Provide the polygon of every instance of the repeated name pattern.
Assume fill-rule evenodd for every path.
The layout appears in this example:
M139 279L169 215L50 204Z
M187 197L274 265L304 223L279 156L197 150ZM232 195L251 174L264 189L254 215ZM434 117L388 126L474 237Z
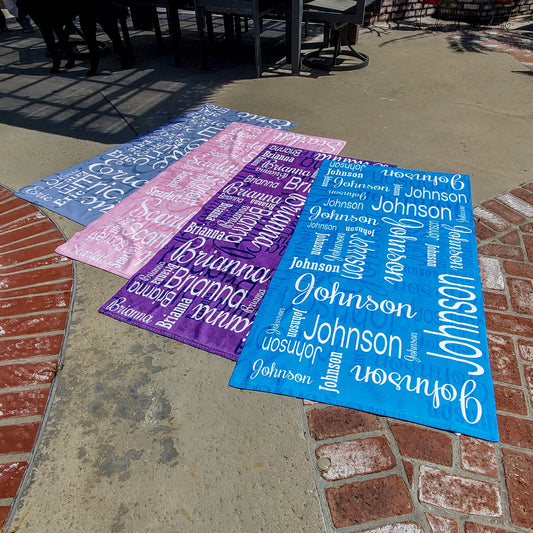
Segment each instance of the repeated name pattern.
M310 136L247 124L232 123L221 132L169 167L76 235L55 251L59 253L129 279L188 222L218 190L226 184L270 143L277 143L335 154L341 150L346 142L339 140ZM226 188L226 195L233 201L233 197L240 194ZM259 200L253 205L269 207L272 202L266 200L262 204ZM264 195L267 199L276 195L276 190L271 189ZM276 167L282 166L283 160L277 160ZM300 178L296 173L292 181L297 182Z
M385 168L325 161L320 169L290 243L268 289L230 381L231 386L294 396L368 411L491 440L498 440L493 384L491 378L468 175Z
M212 197L185 225L117 294L101 307L100 311L105 314L234 360L238 358L259 306L293 232L315 175L320 165L330 154L292 146L270 144ZM362 168L369 163L357 162Z
M233 122L253 124L280 130L287 130L295 126L293 122L271 118L225 108L211 104L205 104L192 111L152 131L93 158L15 191L16 195L75 221L83 225L87 225L98 218L130 194L144 185L172 164L200 146Z

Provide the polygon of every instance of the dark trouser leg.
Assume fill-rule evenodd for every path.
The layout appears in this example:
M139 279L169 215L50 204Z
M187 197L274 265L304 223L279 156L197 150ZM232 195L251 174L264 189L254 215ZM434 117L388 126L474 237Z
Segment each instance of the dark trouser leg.
M67 26L61 25L61 24L54 28L55 33L58 36L59 46L65 53L67 59L66 68L72 68L75 63L75 55L73 50L70 44L69 39L70 34Z
M118 27L116 18L112 14L106 13L101 13L97 20L99 24L112 41L115 52L119 55L121 62L121 68L130 68L130 66L126 50L122 41Z
M88 13L84 13L79 16L80 22L80 27L88 49L90 58L90 68L85 75L89 76L94 76L97 72L99 64L99 54L98 45L96 37L96 19Z
M60 55L57 47L54 34L51 26L46 26L42 25L39 27L48 52L52 60L52 68L50 69L50 73L55 74L59 72L61 61Z
M0 10L0 31L7 31L7 22L5 17L1 9Z

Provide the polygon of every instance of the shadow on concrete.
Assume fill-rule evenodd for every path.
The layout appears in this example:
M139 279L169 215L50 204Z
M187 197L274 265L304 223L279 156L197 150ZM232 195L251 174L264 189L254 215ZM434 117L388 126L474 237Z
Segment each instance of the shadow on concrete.
M500 28L474 29L464 29L458 33L458 36L449 38L449 43L452 50L460 53L473 52L484 53L492 51L501 51L501 49L493 45L496 43L502 44L509 48L524 50L531 50L533 47L533 39L530 32L525 32L520 28L510 28L498 27Z
M447 22L440 20L427 18L422 21L409 20L396 22L392 29L396 31L407 31L408 35L385 41L379 46L383 47L401 41L422 39L438 33L446 33L449 47L454 53L477 53L502 52L502 47L496 46L500 44L510 48L525 50L533 50L533 24L509 24L490 26L483 26L457 22ZM368 28L380 34L387 34L387 28Z
M217 39L214 53L210 57L209 71L202 71L199 42L194 17L192 13L182 16L181 67L174 66L171 43L165 18L161 20L164 40L162 48L157 45L154 33L130 30L134 56L133 68L120 71L118 58L113 55L110 45L102 54L98 75L90 78L84 76L89 63L82 59L70 70L62 69L59 75L49 75L50 62L39 31L27 35L11 21L10 30L0 35L0 53L3 66L0 76L0 120L9 125L76 138L107 143L123 143L155 128L209 100L218 89L236 80L253 78L255 74L253 47L246 33L239 45L229 46L224 41L221 20L215 26ZM278 26L272 28L271 36L264 39L264 58L266 65L285 54L284 33L280 33ZM277 67L271 71L276 75L288 74L290 70ZM106 42L107 36L100 34L98 39Z

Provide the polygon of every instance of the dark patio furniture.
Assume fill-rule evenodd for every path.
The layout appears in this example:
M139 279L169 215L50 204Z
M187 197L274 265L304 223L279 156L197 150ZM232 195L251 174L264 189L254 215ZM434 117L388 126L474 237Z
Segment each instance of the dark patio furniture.
M311 0L303 4L303 21L324 24L324 40L319 48L306 54L303 59L303 63L307 66L324 70L350 70L363 68L368 65L369 59L367 55L354 49L352 45L356 44L358 39L359 27L364 24L366 10L370 10L375 13L380 9L380 0Z
M202 66L206 71L208 68L208 48L214 44L213 32L209 28L211 24L210 14L221 14L225 16L225 20L226 36L230 37L233 33L233 25L236 17L242 16L251 18L253 27L253 33L256 73L257 77L261 76L263 70L262 63L261 43L262 23L262 18L270 12L274 11L278 3L274 0L194 0L198 30L200 35L200 39L202 50ZM206 26L208 31L208 37L206 40Z
M155 33L157 44L162 47L163 41L158 18L157 8L165 8L167 16L169 31L172 41L174 62L178 67L181 63L180 56L180 47L179 43L181 35L178 9L192 9L192 1L184 0L117 0L118 3L125 5L132 10L132 18L135 25L141 24L141 29L153 29ZM129 53L132 54L132 47L128 29L124 17L120 23L126 46ZM138 17L142 20L136 19L135 9L140 9L147 13L148 17Z

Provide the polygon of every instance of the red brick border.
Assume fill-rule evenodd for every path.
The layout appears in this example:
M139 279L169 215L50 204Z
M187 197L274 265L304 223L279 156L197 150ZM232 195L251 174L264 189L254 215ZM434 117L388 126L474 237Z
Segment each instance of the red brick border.
M330 530L346 527L349 533L363 531L369 533L502 533L532 531L533 525L533 181L474 207L478 250L501 442L493 443L341 407L323 405L305 401L304 408L310 437L309 442L317 460L317 484Z
M474 211L493 375L499 420L501 442L496 444L345 408L303 402L312 445L317 461L323 470L318 477L318 486L331 529L343 528L370 533L493 533L522 532L533 529L533 369L533 181L474 207ZM4 505L0 506L0 526L9 514L10 507L25 473L45 410L61 351L73 284L73 263L52 251L65 239L43 213L0 187L0 407L0 492Z
M3 500L0 509L0 529L5 524L12 504L25 474L50 397L51 387L57 371L67 322L73 287L73 261L54 253L55 248L66 240L48 217L36 207L16 197L7 189L0 187L0 496Z

